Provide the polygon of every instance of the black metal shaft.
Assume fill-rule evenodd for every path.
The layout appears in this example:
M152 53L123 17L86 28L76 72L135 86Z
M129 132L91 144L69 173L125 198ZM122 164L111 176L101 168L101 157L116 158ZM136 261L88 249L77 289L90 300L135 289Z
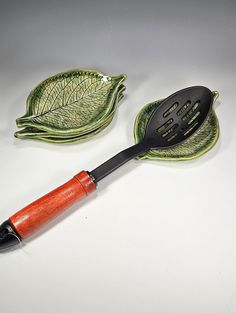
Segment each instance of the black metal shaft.
M147 151L150 149L150 146L144 143L146 142L143 141L130 147L122 151L111 158L99 166L89 173L96 183L124 164L130 160Z

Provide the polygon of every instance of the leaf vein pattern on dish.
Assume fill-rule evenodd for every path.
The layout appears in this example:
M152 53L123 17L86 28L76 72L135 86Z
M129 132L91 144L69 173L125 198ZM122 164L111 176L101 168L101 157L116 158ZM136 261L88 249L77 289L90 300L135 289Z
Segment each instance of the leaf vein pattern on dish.
M89 133L90 135L103 129L105 124L110 123L116 109L116 104L123 98L122 94L126 87L122 84L127 75L109 76L104 76L104 74L91 70L73 70L71 71L57 74L43 81L32 90L27 100L26 111L25 115L17 119L17 126L21 128L25 127L25 129L14 133L17 138L33 138L41 139L42 132L54 138L64 136L71 138L82 136Z

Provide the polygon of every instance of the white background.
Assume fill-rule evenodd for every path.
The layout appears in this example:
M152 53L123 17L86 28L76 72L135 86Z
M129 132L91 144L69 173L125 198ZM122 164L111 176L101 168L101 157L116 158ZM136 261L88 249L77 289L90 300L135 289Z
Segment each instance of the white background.
M221 93L215 107L220 122L221 134L218 143L209 153L194 161L182 162L132 161L99 183L97 194L73 206L70 210L25 244L22 248L0 255L0 309L2 313L75 313L206 313L236 313L236 236L235 173L236 134L235 77L236 73L235 52L236 7L233 1L156 1L133 2L129 1L64 1L30 1L2 2L0 16L0 174L1 204L0 217L2 221L24 206L66 181L82 169L91 170L117 152L133 144L133 123L138 112L147 103L167 96L176 90L193 85L204 85ZM15 139L13 135L16 130L15 119L24 114L26 98L32 88L48 76L73 68L87 68L99 70L107 74L127 74L127 93L111 125L104 131L89 141L67 145L57 145Z

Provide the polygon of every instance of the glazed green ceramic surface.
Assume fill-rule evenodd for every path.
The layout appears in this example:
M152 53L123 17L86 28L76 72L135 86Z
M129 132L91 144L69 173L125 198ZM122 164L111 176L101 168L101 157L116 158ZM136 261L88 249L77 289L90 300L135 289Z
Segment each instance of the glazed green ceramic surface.
M217 117L213 109L204 123L191 137L181 144L171 148L161 149L153 149L138 157L140 159L168 160L188 160L196 158L205 153L213 147L217 141L219 134L219 125ZM147 122L152 113L153 113L162 100L158 100L158 101L147 104L139 113L135 120L134 131L135 142L137 143L141 141L144 136L145 131ZM218 92L214 91L212 92L214 101L215 102L218 97Z
M25 130L17 132L15 136L19 138L29 138L32 134L32 139L35 134L41 135L46 133L53 136L70 137L81 136L88 133L97 132L99 128L103 128L114 114L116 107L117 97L123 92L125 87L122 84L126 77L125 75L113 76L108 76L94 71L84 70L75 70L58 74L45 80L36 87L30 94L27 100L27 105L26 114L16 121L18 127L25 127Z
M86 133L81 132L78 134L77 132L73 133L58 133L58 134L50 131L46 131L39 129L35 127L26 127L26 128L22 130L17 132L17 137L23 139L34 139L52 143L68 143L77 141L87 139L99 133L100 132L110 124L115 114L118 102L120 102L123 98L124 97L123 92L125 91L125 87L122 83L118 89L117 93L115 97L111 111L108 116L106 116L103 120L103 124L99 127L90 132L84 132Z

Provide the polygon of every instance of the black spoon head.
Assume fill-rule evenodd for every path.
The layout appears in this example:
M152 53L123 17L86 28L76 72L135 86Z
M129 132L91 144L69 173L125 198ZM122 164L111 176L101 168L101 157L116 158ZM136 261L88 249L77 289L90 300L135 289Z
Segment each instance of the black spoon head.
M151 148L166 148L174 146L181 143L191 136L203 124L212 108L213 98L212 93L208 88L201 86L195 86L193 87L185 88L173 94L164 100L163 101L152 114L147 124L144 140Z

